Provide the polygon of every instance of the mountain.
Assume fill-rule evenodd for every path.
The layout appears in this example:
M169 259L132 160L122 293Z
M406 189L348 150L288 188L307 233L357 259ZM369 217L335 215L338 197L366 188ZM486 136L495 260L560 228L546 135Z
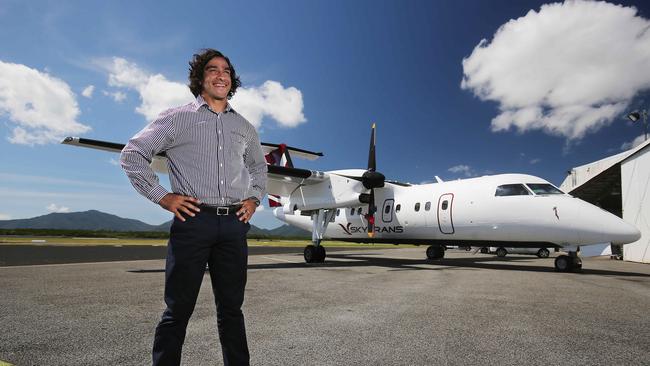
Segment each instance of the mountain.
M0 220L0 229L48 229L71 230L88 230L92 231L105 230L124 232L129 231L160 231L165 232L169 231L172 221L169 221L159 225L150 225L138 220L124 218L114 215L95 210L88 210L90 211L66 213L53 213L32 218L27 219L7 220ZM248 236L259 235L278 237L303 237L307 238L311 237L311 232L287 225L281 226L272 230L262 229L252 225Z
M4 220L0 220L0 229L51 229L74 230L100 230L123 231L155 231L156 226L150 225L138 220L122 218L118 216L94 210L88 210L90 211L66 213L53 213L28 219Z

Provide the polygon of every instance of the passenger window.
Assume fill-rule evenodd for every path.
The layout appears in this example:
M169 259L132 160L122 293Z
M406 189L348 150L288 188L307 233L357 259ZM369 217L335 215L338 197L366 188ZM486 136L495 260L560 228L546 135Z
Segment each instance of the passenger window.
M351 211L351 216L354 215L355 211L355 208L352 208Z
M401 206L401 204L397 204L395 207L395 212L400 212Z
M441 209L443 210L447 210L448 206L448 202L449 201L445 200L442 202Z
M425 207L425 211L429 211L431 207L431 202L426 202Z
M390 212L391 207L390 205L386 205L385 208L384 213L387 214Z
M358 215L362 215L362 208L358 208Z
M340 214L340 209L337 209L336 214L337 218Z
M525 188L523 184L508 184L506 185L502 185L497 187L495 194L495 196L513 196L526 195L530 195L530 192Z
M415 204L415 210L417 213L420 209L420 204L419 202Z

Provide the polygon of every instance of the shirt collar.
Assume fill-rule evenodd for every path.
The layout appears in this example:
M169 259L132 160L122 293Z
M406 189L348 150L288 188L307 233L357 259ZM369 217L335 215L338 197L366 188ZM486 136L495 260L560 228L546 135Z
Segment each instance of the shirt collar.
M196 111L203 106L206 106L206 108L209 108L209 106L202 96L200 95L199 94L193 104L195 108ZM234 110L231 106L229 102L228 102L225 109L224 109L223 113L234 112Z

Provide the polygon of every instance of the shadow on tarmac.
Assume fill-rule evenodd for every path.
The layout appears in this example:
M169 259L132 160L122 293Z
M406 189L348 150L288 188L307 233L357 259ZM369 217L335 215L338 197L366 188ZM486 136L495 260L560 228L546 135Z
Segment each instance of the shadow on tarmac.
M303 269L307 268L324 269L369 267L371 266L388 268L392 271L418 270L481 269L533 272L560 273L555 271L552 258L546 259L548 266L542 266L519 263L524 262L536 261L540 259L528 257L508 257L504 258L488 257L454 258L448 258L437 260L396 258L384 257L369 257L369 255L387 255L384 253L363 252L365 254L328 254L328 258L342 259L346 261L327 261L323 263L315 263L309 264L302 262L293 263L285 262L258 264L252 264L248 266L249 270L284 269ZM578 274L591 275L640 277L650 277L650 274L631 272L584 268ZM164 269L154 269L150 270L131 270L132 273L151 273L164 272ZM301 261L302 256L298 256Z

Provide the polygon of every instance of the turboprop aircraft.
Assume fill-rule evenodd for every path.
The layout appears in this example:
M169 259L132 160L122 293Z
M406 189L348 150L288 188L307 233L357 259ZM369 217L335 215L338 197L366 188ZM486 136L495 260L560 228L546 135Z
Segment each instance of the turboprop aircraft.
M375 146L376 131L374 123L372 127L367 170L352 169L323 172L294 168L291 156L314 160L323 154L286 146L262 143L268 165L268 184L269 202L277 218L292 225L312 231L312 243L304 248L304 258L307 263L323 262L327 254L321 242L326 239L364 243L382 243L428 245L425 256L432 260L443 258L447 244L478 247L532 247L559 248L568 253L555 258L555 270L564 272L581 270L582 262L578 255L579 247L603 243L626 244L638 240L641 234L636 228L614 215L586 202L564 193L547 181L531 175L517 174L502 174L445 182L436 177L437 183L415 185L388 180L376 169ZM62 143L116 152L120 152L124 145L102 141L72 137L68 137ZM163 152L154 158L151 165L158 172L167 173L166 159Z

